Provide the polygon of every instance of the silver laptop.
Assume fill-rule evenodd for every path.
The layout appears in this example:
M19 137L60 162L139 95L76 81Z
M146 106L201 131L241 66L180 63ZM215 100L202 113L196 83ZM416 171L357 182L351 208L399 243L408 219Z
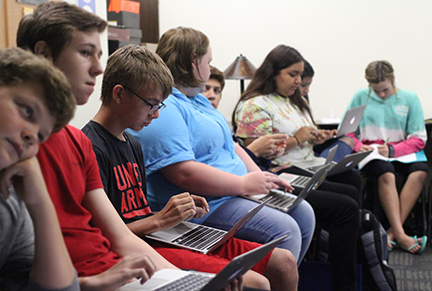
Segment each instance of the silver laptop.
M278 175L292 185L292 186L300 188L304 188L306 184L310 181L311 177L287 173L282 173ZM324 165L326 165L331 163L334 157L338 147L338 144L330 149L327 157L325 161ZM315 186L314 190L315 189L321 185L321 184L325 179L327 175L326 171L323 176L320 181L321 181L321 183ZM321 164L317 166L317 171L321 166L322 168L323 164ZM316 171L312 172L315 173Z
M141 285L138 280L132 283L120 287L117 291L154 290L177 290L182 291L186 290L191 291L195 290L208 291L218 291L229 285L232 280L244 274L255 265L284 239L287 236L285 235L270 242L234 258L229 264L216 275L202 272L176 270L168 269L164 269L156 272L148 281Z
M355 153L347 155L341 160L337 163L331 160L326 159L325 163L330 163L330 168L328 176L339 174L350 170L357 166L360 161L361 161L373 151L367 151L365 152ZM294 166L302 169L312 174L316 172L323 164L315 164L314 158L313 163L309 163L309 161L305 161L298 163L294 164ZM320 163L322 160L320 157Z
M328 164L323 166L313 175L309 181L302 190L298 196L292 196L288 195L284 192L279 190L271 190L269 194L256 195L246 196L241 197L252 200L257 202L266 201L266 205L270 207L274 208L283 212L288 212L296 207L300 203L305 199L310 192L318 187L324 180L328 171L330 165Z
M183 222L178 225L166 230L155 232L145 236L148 238L195 251L206 254L216 249L230 239L239 230L254 216L263 208L267 201L263 201L263 202L251 209L228 231L218 229L210 227L189 222Z
M345 115L342 121L338 127L338 134L334 137L340 137L346 134L356 131L365 110L366 106L367 105L362 105L347 110Z

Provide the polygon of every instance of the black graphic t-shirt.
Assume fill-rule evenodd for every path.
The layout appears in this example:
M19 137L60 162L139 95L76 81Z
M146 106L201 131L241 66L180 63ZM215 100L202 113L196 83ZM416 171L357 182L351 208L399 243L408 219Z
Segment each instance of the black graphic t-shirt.
M94 151L98 161L101 177L106 193L117 211L126 224L143 218L149 215L151 211L146 199L146 192L145 171L141 146L133 136L124 131L125 142L114 136L98 123L90 121L82 130L92 142Z

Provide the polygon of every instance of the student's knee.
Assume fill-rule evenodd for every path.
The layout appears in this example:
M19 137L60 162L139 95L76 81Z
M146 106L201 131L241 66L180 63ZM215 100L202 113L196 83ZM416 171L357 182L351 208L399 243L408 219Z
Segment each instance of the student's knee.
M273 272L278 272L284 274L296 274L297 272L297 262L295 256L288 250L279 248L275 248L271 256L265 272L266 273L268 272L266 271Z
M244 286L251 288L253 288L263 290L270 290L271 288L269 280L264 276L256 272L249 270L251 271L246 272L244 276L243 277L243 282Z
M298 273L297 262L294 256L290 251L283 249L275 248L270 258L269 262L265 271L264 275L270 280L271 286L274 290L296 290L298 285Z
M394 173L388 172L386 172L379 177L378 181L381 185L385 185L392 184L392 186L395 182L395 177Z
M417 183L424 184L425 181L427 177L427 173L423 171L418 171L411 173L408 177L408 179L412 179Z

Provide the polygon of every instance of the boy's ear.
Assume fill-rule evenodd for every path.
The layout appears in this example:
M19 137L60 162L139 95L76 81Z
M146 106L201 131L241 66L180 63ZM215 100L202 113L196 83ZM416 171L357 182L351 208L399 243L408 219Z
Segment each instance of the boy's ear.
M192 58L192 68L196 68L197 64L197 55L195 52Z
M52 61L52 54L50 49L48 45L45 41L39 41L35 44L34 51L36 55L41 55L48 59Z
M121 103L122 95L125 90L123 86L119 85L115 85L113 88L112 93L112 98L115 103L119 104Z

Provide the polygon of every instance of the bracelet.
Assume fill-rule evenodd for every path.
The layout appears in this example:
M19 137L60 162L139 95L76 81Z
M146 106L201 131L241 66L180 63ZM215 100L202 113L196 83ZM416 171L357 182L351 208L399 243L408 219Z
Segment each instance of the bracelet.
M300 146L300 143L298 139L294 134L293 136L296 140L297 141L297 145Z
M387 144L388 150L389 148L389 152L388 156L389 158L393 158L395 153L394 147L391 145Z

